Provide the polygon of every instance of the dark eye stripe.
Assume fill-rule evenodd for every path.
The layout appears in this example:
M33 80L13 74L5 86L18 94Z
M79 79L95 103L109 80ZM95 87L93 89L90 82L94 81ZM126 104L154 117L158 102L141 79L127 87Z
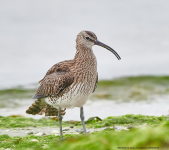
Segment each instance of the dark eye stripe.
M94 35L89 31L84 31L93 38L95 39Z
M90 37L85 37L86 40L87 38L87 40L92 42L95 41L89 38Z

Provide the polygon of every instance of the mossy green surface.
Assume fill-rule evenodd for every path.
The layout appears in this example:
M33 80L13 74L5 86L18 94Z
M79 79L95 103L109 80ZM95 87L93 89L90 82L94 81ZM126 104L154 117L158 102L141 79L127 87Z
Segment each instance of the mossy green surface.
M7 100L12 99L16 99L23 98L21 99L26 98L31 98L33 94L34 94L36 90L32 89L17 88L11 88L13 89L8 89L0 90L0 100L5 100L3 99Z
M88 128L95 128L106 127L116 125L120 125L127 126L128 124L136 126L146 123L149 125L159 124L168 120L169 120L169 116L159 116L161 117L151 116L139 115L127 114L129 115L117 116L111 116L104 119L100 121L99 119L88 119L85 123ZM6 128L31 127L43 127L47 126L52 127L60 125L57 123L59 122L54 119L48 119L44 118L38 119L29 118L13 115L15 116L4 117L0 116L0 128ZM63 126L68 126L73 125L79 127L82 125L80 121L63 121Z
M149 128L139 129L134 129L127 131L119 131L121 132L113 131L102 131L86 137L85 136L77 138L69 138L64 142L63 143L58 145L52 144L51 145L48 149L54 150L55 149L62 150L66 149L73 150L91 150L95 149L100 150L108 150L129 149L152 149L149 147L152 147L158 149L162 149L167 150L169 147L169 138L167 134L169 133L168 127L164 127L162 124L161 126Z
M0 108L9 107L7 108L11 107L15 107L14 108L18 106L20 106L20 104L18 100L22 100L31 99L31 98L34 94L36 90L32 89L25 89L21 87L16 87L18 88L14 88L8 89L0 90ZM17 103L16 101L17 99Z
M134 77L127 77L119 78L111 80L103 80L99 81L97 87L98 87L93 95L92 99L108 99L115 100L115 101L120 99L122 101L145 101L149 99L153 96L159 95L168 95L169 93L169 76L138 76Z
M157 149L162 149L166 150L169 149L169 116L162 116L158 117L154 116L136 115L129 115L117 116L111 116L106 118L102 120L97 119L91 119L85 122L87 128L96 128L107 127L105 130L97 132L92 133L87 136L81 135L64 135L65 141L59 143L59 136L50 135L38 137L33 135L28 135L24 137L10 137L7 135L0 135L0 150L4 149L9 148L17 150L35 150L33 149L42 150L40 149L52 150L56 149L61 150L91 150L95 149L100 150L115 150L121 149L117 147L133 147L130 149L136 149L136 147L146 147L146 149L152 149L150 147L157 147ZM169 94L169 76L139 76L135 77L130 77L120 78L112 80L106 81L99 81L97 88L91 99L104 99L128 101L138 101L142 100L146 101L152 96L156 95L161 96ZM41 127L47 127L45 126L53 127L58 126L58 122L56 120L43 118L38 120L33 119L19 116L8 117L4 117L0 116L0 128L5 130L6 129L14 128ZM4 107L9 99L11 103L16 99L22 99L31 98L34 94L36 90L34 89L25 89L21 87L10 89L4 90L0 90L0 100L1 102L0 107ZM63 127L66 127L72 125L79 129L82 126L80 121L63 121ZM132 128L127 131L123 130L119 131L109 128L114 126L131 126ZM30 141L33 139L37 139L39 141Z
M38 127L49 126L56 126L58 125L58 121L52 119L48 119L44 118L38 119L37 120L32 118L28 118L20 116L18 116L12 115L14 116L10 116L6 117L0 116L0 128L16 128L20 127L18 128L29 127L36 127L40 126ZM65 124L64 122L63 125Z
M128 130L129 131L124 130L120 131L110 130L105 130L98 132L93 133L86 136L82 135L64 135L64 141L60 142L59 140L59 136L50 135L48 136L44 136L38 137L33 135L29 135L21 138L22 137L14 137L12 138L7 135L0 135L0 145L1 149L9 148L17 150L32 150L34 149L39 150L43 149L48 150L66 150L64 149L73 150L95 150L93 149L102 150L113 150L124 149L121 147L125 147L125 149L150 149L150 147L153 147L157 149L163 150L167 150L169 147L169 123L167 120L166 122L159 125L155 126L140 128L136 128ZM33 141L31 140L35 139L38 141ZM136 148L136 147L140 147L141 148Z
M147 125L152 125L159 124L168 120L169 120L169 117L167 116L163 116L157 117L153 116L137 115L127 114L129 115L118 116L114 116L108 117L105 119L101 121L97 121L89 122L89 123L86 121L87 126L90 127L90 126L95 128L106 127L115 125L119 125L128 126L129 124L135 126L137 126L147 123Z
M165 86L169 86L168 84L169 82L169 76L134 76L132 77L127 77L117 78L113 80L102 80L98 82L98 85L101 86L123 86L130 85L139 84L143 84L144 86L145 82L147 83L156 84L164 86L165 84Z

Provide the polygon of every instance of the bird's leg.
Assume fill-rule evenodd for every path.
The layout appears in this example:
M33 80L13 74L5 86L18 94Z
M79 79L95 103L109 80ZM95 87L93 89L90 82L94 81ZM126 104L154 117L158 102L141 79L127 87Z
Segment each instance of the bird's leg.
M62 125L62 120L61 111L61 107L59 107L58 117L59 121L60 135L60 140L63 140Z
M83 128L83 129L86 136L86 129L84 121L85 118L84 117L83 107L81 107L80 110L80 117L82 122Z

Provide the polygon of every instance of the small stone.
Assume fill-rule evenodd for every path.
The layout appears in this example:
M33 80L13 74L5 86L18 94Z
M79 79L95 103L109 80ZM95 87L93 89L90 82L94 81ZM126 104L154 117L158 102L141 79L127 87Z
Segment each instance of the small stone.
M121 126L118 126L114 127L116 131L120 131L124 128Z
M25 132L29 135L34 134L32 133L34 132L30 131Z
M67 128L65 128L61 131L69 131L69 129Z
M130 129L124 128L120 130L127 130L128 131Z
M126 127L128 128L126 129L130 129L134 127L130 125Z
M54 130L50 133L54 134L58 134L60 133L56 130Z
M70 128L74 128L74 126L72 125L70 125Z
M4 130L5 132L9 132L9 130Z
M36 139L32 139L31 141L40 142Z
M48 135L44 133L43 133L42 135Z
M46 144L43 144L42 148L44 149L50 147Z
M37 136L42 136L44 134L40 132L33 135Z
M102 119L97 116L93 117L91 117L86 121L89 122L90 122L94 120L95 121L102 121Z
M80 134L77 132L72 132L72 134Z

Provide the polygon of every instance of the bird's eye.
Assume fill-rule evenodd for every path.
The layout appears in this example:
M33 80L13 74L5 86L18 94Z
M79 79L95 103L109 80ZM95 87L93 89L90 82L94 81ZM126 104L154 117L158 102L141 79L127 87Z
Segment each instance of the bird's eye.
M88 40L91 38L88 37L84 37Z

